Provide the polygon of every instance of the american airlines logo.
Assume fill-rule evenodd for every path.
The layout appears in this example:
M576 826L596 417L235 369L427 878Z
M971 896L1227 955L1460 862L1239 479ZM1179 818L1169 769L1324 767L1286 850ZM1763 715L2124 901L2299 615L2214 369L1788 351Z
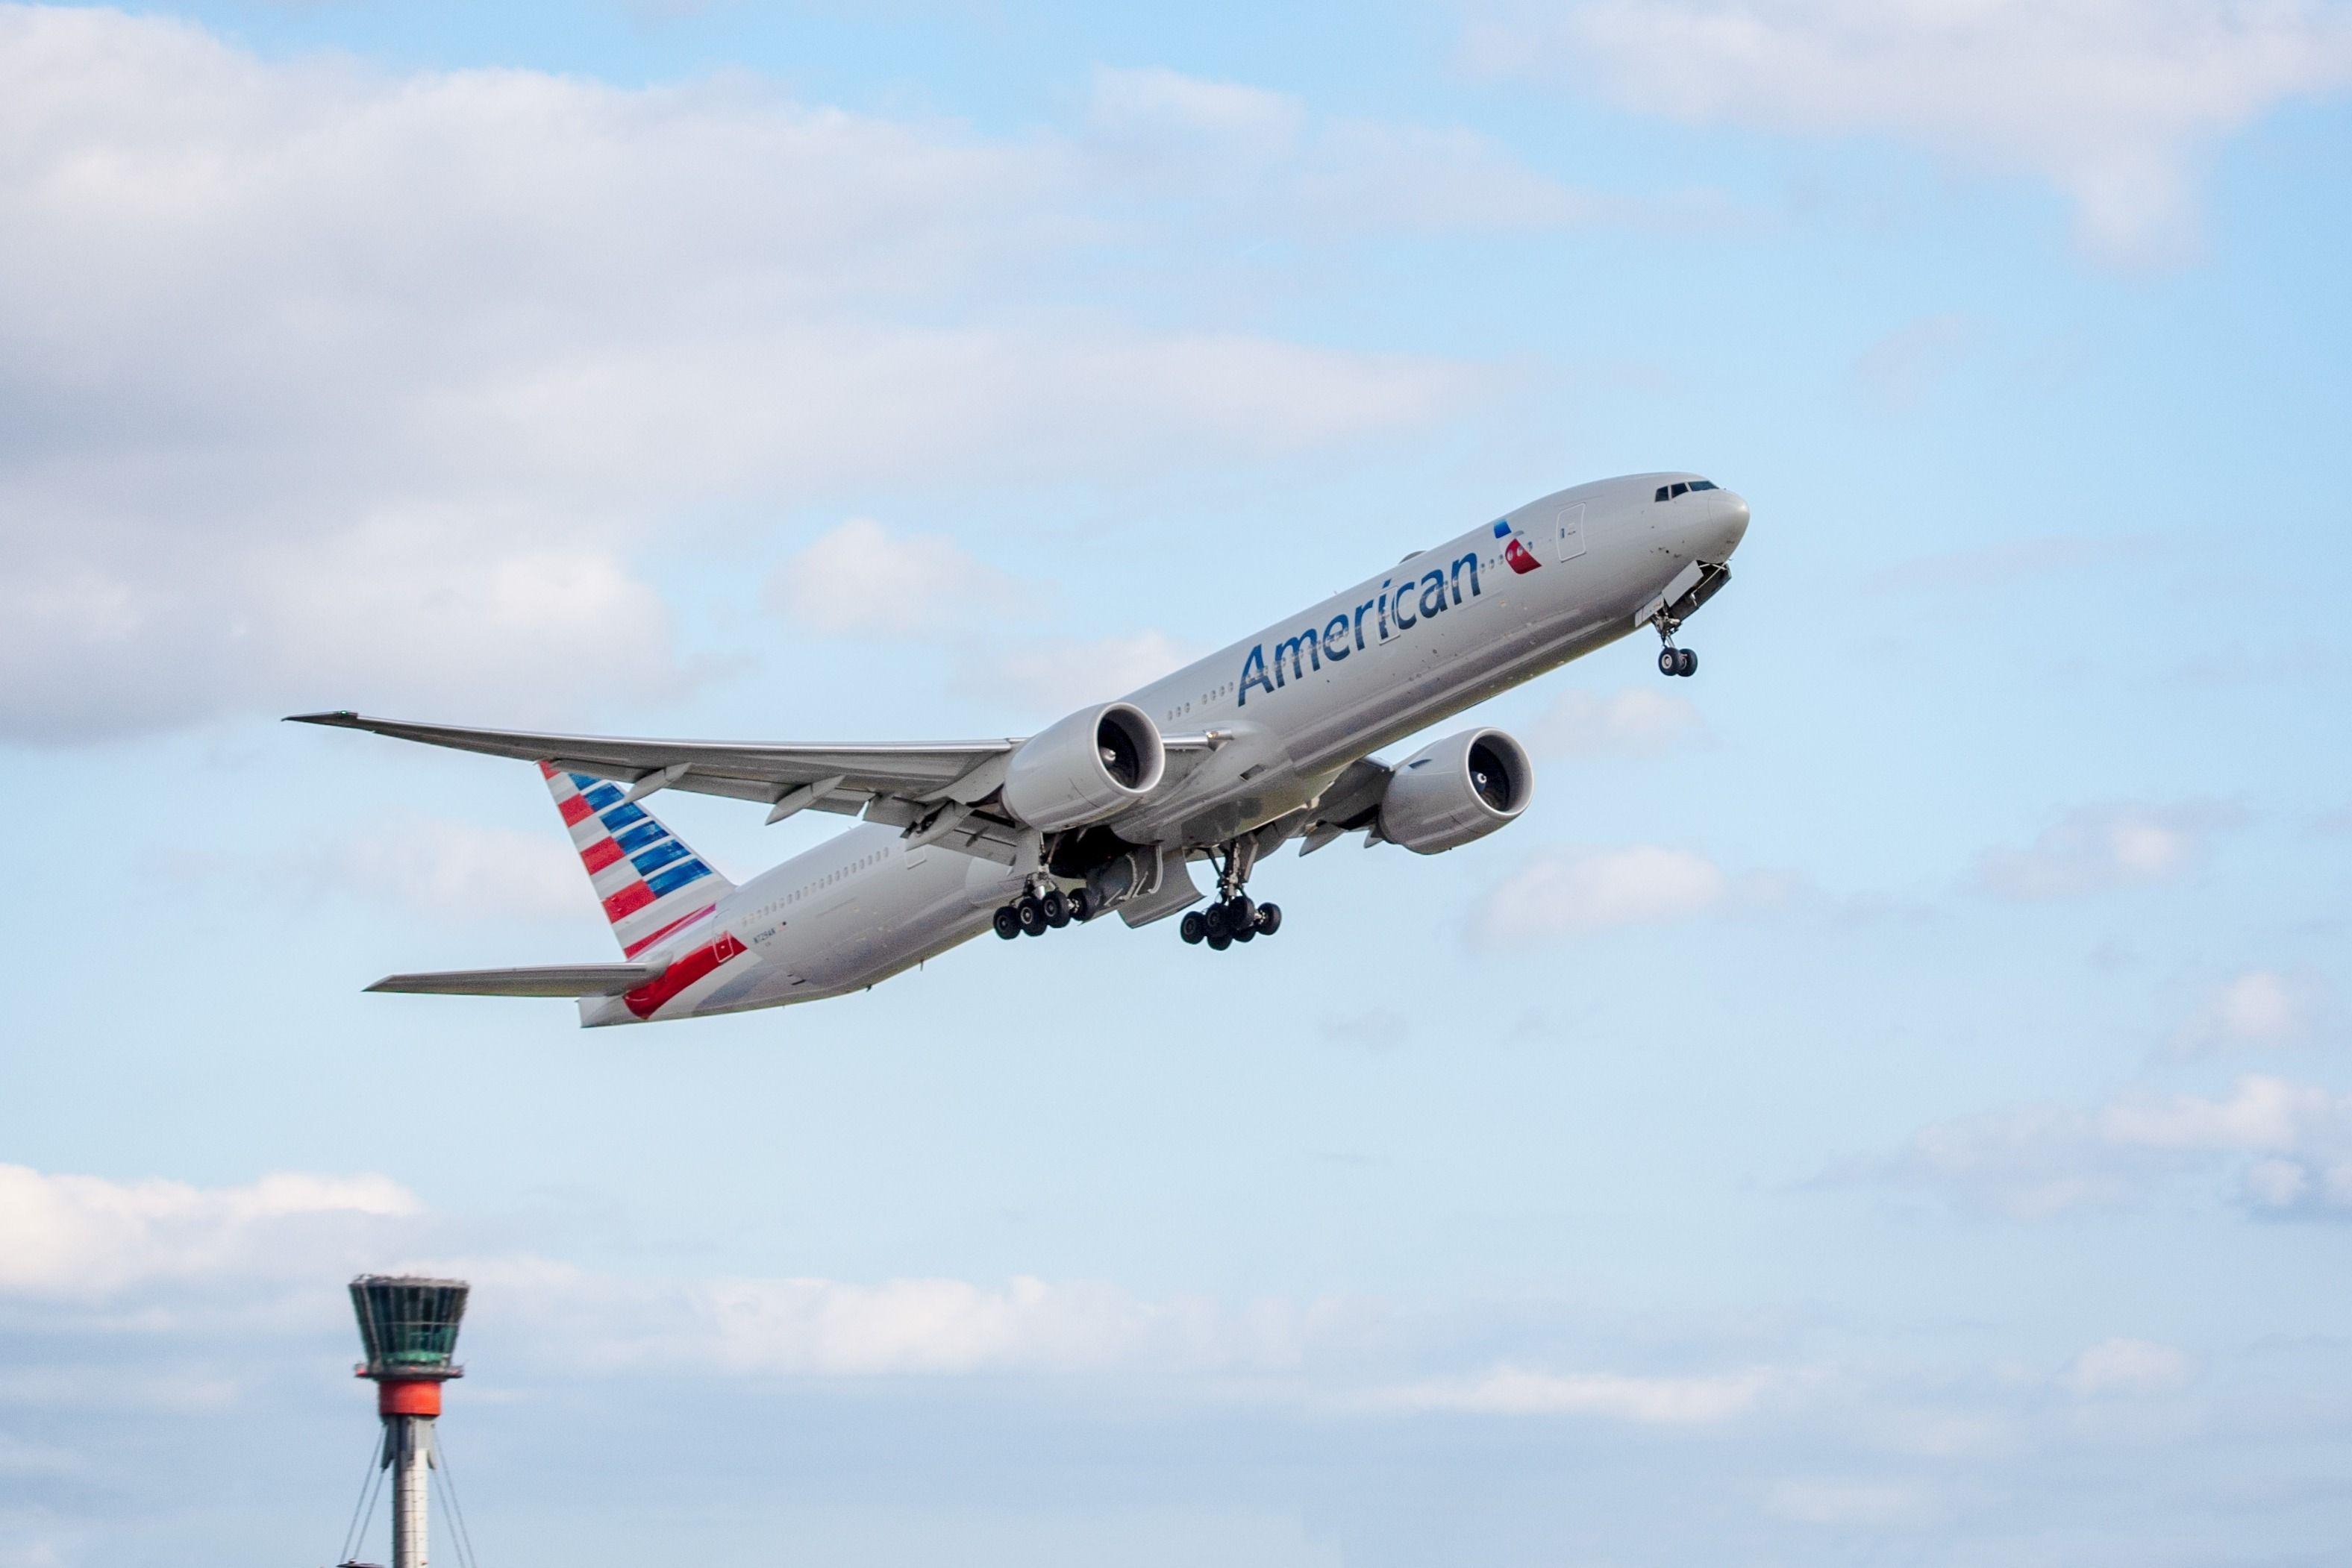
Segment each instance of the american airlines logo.
M1332 619L1321 628L1310 627L1276 644L1270 674L1264 643L1254 645L1245 659L1236 705L1244 706L1254 685L1270 695L1292 679L1303 679L1310 668L1318 672L1326 659L1336 664L1368 646L1367 620L1371 620L1370 641L1384 643L1465 601L1465 576L1471 599L1480 595L1479 554L1474 550L1453 560L1449 570L1433 570L1400 584L1385 580L1378 596ZM1503 558L1516 572L1533 571L1539 564L1515 536L1506 519L1493 524L1496 538L1507 541Z

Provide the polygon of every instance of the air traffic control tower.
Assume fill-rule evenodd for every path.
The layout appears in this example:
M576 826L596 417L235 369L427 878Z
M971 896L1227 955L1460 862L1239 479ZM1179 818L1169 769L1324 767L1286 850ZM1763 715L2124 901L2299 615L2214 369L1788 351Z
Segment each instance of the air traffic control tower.
M391 1470L393 1552L391 1568L426 1568L428 1471L434 1465L435 1426L441 1410L443 1382L464 1375L452 1359L469 1287L465 1281L427 1278L363 1275L351 1281L350 1290L367 1359L355 1373L376 1383L383 1435L381 1468Z

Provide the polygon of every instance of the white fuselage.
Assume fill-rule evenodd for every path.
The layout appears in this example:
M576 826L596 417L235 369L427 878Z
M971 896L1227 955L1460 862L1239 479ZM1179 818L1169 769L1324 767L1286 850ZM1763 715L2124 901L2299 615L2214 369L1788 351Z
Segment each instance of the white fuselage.
M1639 629L1639 613L1692 562L1723 563L1745 534L1748 509L1735 494L1712 487L1657 501L1658 491L1696 476L1663 473L1573 486L1528 504L1501 519L1537 566L1514 570L1494 522L1482 525L1126 696L1169 734L1224 731L1229 741L1171 763L1161 786L1108 826L1130 843L1196 846L1225 841L1308 804L1350 763L1524 681ZM642 1016L664 1019L786 1004L864 988L988 930L993 912L1020 893L1024 871L939 844L911 848L900 828L864 823L734 889L706 920L650 959L718 954ZM583 1023L638 1022L640 1012L615 997L583 1000Z

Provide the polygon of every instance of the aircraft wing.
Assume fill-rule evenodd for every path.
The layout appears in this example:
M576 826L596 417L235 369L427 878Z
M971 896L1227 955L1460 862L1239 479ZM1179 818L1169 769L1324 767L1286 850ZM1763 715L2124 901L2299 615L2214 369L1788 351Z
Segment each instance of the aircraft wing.
M289 721L363 730L394 738L528 761L548 761L560 768L631 783L633 800L666 788L769 803L782 816L805 806L854 816L877 797L911 802L980 800L1001 784L1002 767L989 768L1019 747L1017 738L939 743L775 744L625 738L467 727L383 719L339 711L290 716Z
M591 965L413 973L389 976L365 988L371 992L563 998L623 994L661 978L668 967L666 963Z

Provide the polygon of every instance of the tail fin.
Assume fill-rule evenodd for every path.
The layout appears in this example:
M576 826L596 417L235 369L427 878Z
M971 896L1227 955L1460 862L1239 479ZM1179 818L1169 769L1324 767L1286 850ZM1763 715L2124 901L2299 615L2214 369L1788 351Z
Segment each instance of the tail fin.
M540 767L625 956L634 958L670 936L684 931L712 912L719 899L734 887L640 805L625 800L623 787L585 775L563 771L542 760Z

